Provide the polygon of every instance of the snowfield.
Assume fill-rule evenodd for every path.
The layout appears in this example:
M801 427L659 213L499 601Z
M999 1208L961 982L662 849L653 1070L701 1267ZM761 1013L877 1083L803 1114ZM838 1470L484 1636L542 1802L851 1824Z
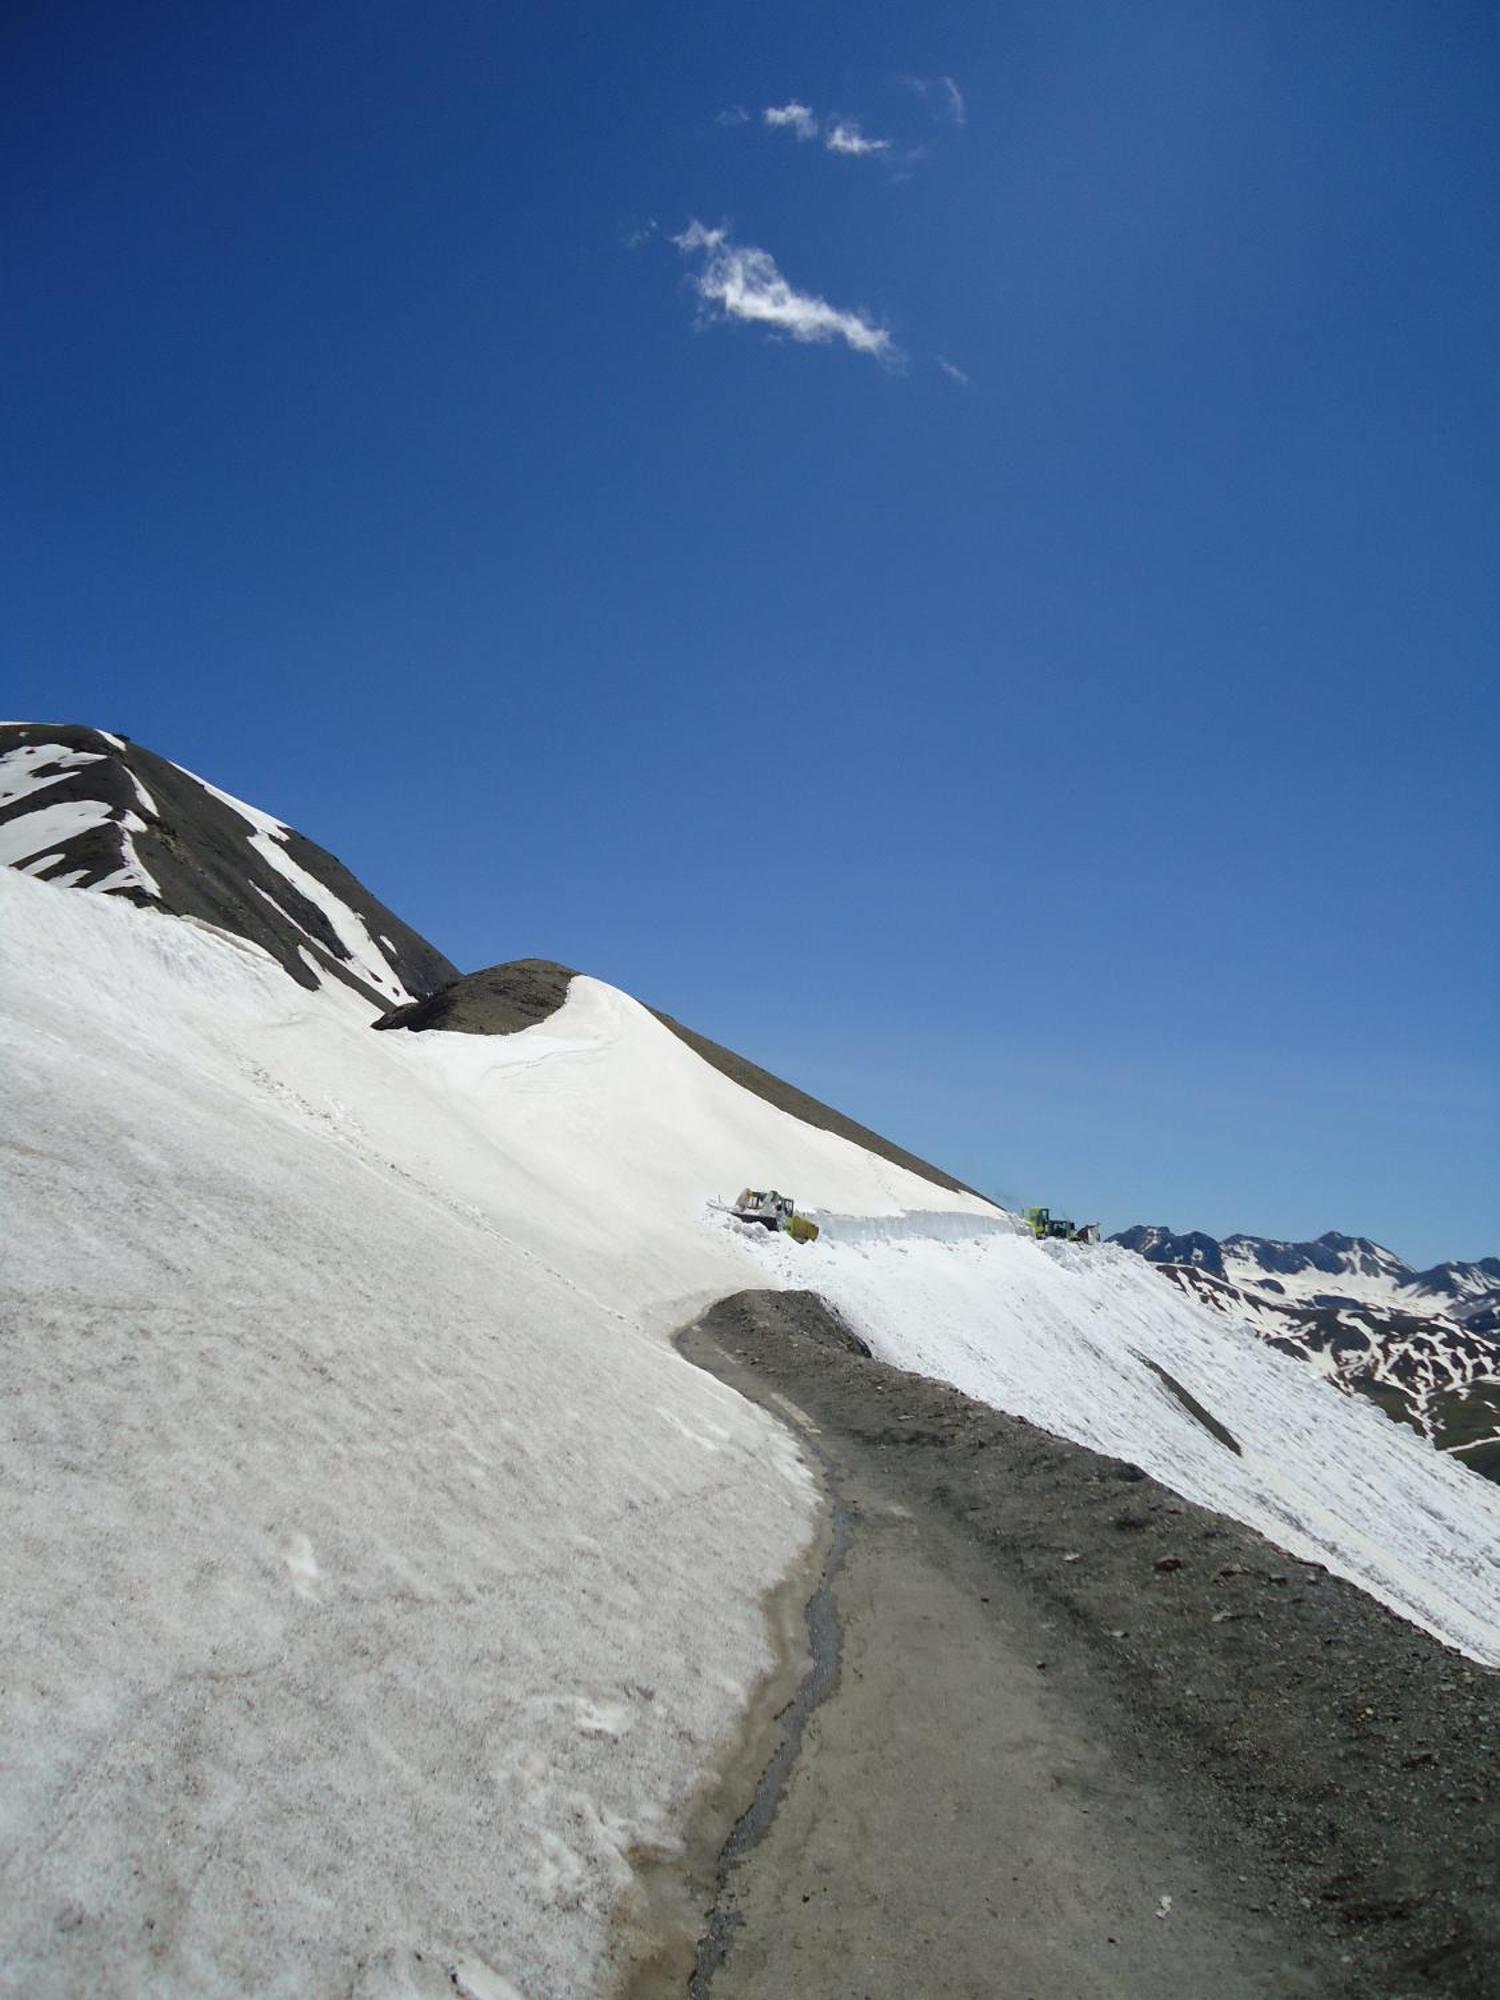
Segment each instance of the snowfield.
M1148 1470L1346 1575L1479 1659L1500 1660L1500 1493L1170 1288L1126 1252L1037 1246L991 1209L790 1118L718 1074L629 997L583 978L555 1017L513 1038L369 1032L370 1009L345 988L304 992L258 949L210 929L2 870L6 1419L0 1455L8 1524L0 1570L0 1990L33 1999L90 1992L567 2000L606 1988L623 1950L610 1918L632 1904L631 1850L672 1851L692 1789L723 1750L771 1653L759 1601L809 1543L817 1496L782 1428L674 1354L668 1332L715 1296L751 1285L798 1284L825 1291L880 1352ZM825 1238L807 1249L736 1227L709 1207L744 1181L782 1187L826 1214ZM1241 1439L1242 1459L1213 1440L1151 1372L1163 1365Z

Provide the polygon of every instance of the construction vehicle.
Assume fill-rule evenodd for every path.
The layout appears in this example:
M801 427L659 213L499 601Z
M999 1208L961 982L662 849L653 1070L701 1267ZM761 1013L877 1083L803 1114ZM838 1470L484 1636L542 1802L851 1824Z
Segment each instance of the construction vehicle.
M1049 1207L1032 1207L1025 1210L1025 1219L1034 1236L1039 1240L1057 1240L1090 1244L1099 1242L1100 1231L1097 1223L1075 1225L1071 1220L1052 1216Z
M772 1232L783 1231L799 1242L814 1242L819 1234L818 1226L805 1216L797 1214L793 1199L774 1190L762 1191L744 1188L728 1211L739 1221L763 1227Z

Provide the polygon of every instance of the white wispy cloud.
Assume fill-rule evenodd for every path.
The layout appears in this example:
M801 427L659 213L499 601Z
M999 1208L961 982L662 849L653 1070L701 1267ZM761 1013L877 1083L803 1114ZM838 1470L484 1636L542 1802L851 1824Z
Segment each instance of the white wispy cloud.
M792 130L800 141L807 141L816 137L819 129L819 123L811 108L794 99L778 107L766 107L762 114L765 124L774 128L783 128Z
M972 386L971 377L962 369L940 354L934 357L939 368L947 377L958 385L966 388Z
M702 263L692 282L702 304L722 316L757 325L801 343L825 344L840 340L853 350L888 362L898 356L889 332L861 311L839 309L814 294L799 292L784 278L770 254L758 248L734 244L725 228L710 229L696 220L671 240L684 255L701 257Z
M828 128L825 135L825 146L831 152L852 157L868 157L889 152L892 144L888 140L867 138L854 120L835 120Z
M943 119L961 129L967 123L967 106L962 92L954 77L943 75L934 78L906 77L901 80L924 101L935 117Z
M742 106L734 105L725 108L716 114L715 122L723 127L730 128L741 126L749 121L749 113Z
M891 140L866 136L857 120L830 113L823 118L801 100L793 99L782 105L765 107L760 116L767 127L791 130L800 141L812 141L821 136L826 151L849 158L885 158L888 163L895 157ZM907 158L918 159L921 153L911 153ZM720 114L721 122L727 122L724 114Z

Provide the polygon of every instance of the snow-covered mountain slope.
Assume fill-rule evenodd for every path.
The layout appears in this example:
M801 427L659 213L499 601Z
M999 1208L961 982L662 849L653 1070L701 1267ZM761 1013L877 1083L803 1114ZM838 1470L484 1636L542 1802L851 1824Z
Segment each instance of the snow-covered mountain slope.
M457 968L371 896L337 860L286 825L116 734L73 726L0 724L0 862L57 884L92 889L227 929L263 949L304 987L340 980L383 1008L419 998L454 976Z
M675 1354L667 1333L715 1296L770 1282L826 1292L880 1352L1149 1470L1332 1567L1480 1660L1500 1660L1500 1496L1236 1326L1201 1310L1124 1252L1038 1245L979 1197L941 1186L744 1088L625 994L575 976L559 1009L516 1034L369 1033L369 1001L345 981L303 987L243 935L0 868L0 999L8 1114L2 1133L7 1417L0 1458L9 1504L0 1596L0 1989L44 2000L99 1990L181 1995L342 1993L369 2000L463 1992L564 2000L598 1991L629 1954L640 1907L631 1854L672 1848L691 1792L724 1751L770 1649L760 1599L805 1549L815 1519L811 1481L779 1426ZM709 1205L744 1182L779 1186L825 1217L825 1238L805 1248L730 1224ZM1237 1453L1202 1425L1195 1401L1235 1434Z
M1458 1469L1360 1401L1330 1396L1313 1371L1159 1283L1137 1258L1116 1246L1041 1245L1009 1231L988 1230L964 1244L938 1238L918 1219L840 1229L839 1218L826 1218L813 1278L780 1239L767 1239L760 1258L783 1284L810 1283L839 1308L880 1359L952 1382L963 1391L1097 1450L1133 1460L1186 1497L1240 1519L1299 1556L1321 1561L1474 1656L1500 1662L1500 1494ZM1229 1450L1195 1417L1172 1383L1234 1436L1240 1451Z
M1464 1316L1477 1310L1487 1310L1500 1303L1500 1258L1488 1257L1474 1261L1445 1263L1412 1274L1400 1287L1403 1298L1414 1308L1425 1307Z
M420 1001L389 1011L371 1023L378 1030L442 1031L469 1034L508 1034L544 1021L563 1004L576 973L553 961L528 959L503 963L455 979ZM972 1193L960 1181L802 1090L700 1034L658 1009L655 1017L714 1068L754 1094L808 1124L836 1134L953 1192Z
M1160 1227L1135 1226L1110 1240L1150 1261L1185 1296L1257 1332L1285 1353L1308 1361L1339 1388L1362 1395L1474 1471L1500 1482L1500 1290L1491 1285L1500 1260L1443 1264L1421 1274L1378 1245L1332 1234L1311 1245L1285 1245L1242 1236L1219 1242L1196 1231L1182 1236ZM1292 1292L1265 1272L1283 1268ZM1337 1284L1339 1292L1324 1292L1320 1283ZM1302 1252L1313 1252L1320 1261L1304 1261Z
M710 1298L759 1280L749 1247L703 1226L706 1200L745 1177L820 1193L844 1211L987 1210L779 1112L716 1073L624 994L580 978L554 1020L516 1037L371 1035L368 1006L342 987L306 992L246 943L105 897L72 894L0 869L3 959L7 1529L1 1625L5 1786L0 1792L0 1988L30 1996L95 1992L102 1963L121 1992L421 1994L422 1966L480 1965L469 1987L558 2000L596 1990L631 1847L665 1844L771 1655L759 1603L811 1533L811 1483L776 1424L676 1357L666 1333Z
M1114 1238L1153 1261L1200 1264L1244 1290L1285 1303L1328 1307L1367 1304L1409 1312L1452 1312L1463 1307L1500 1301L1500 1258L1441 1264L1419 1272L1395 1253L1369 1239L1330 1232L1311 1242L1287 1242L1237 1233L1216 1243L1199 1232L1182 1239L1165 1230L1136 1228ZM1198 1254L1179 1254L1184 1244L1194 1245Z
M1270 1300L1277 1304L1328 1307L1368 1304L1408 1313L1441 1313L1452 1317L1500 1303L1500 1258L1444 1263L1419 1272L1394 1253L1371 1241L1330 1232L1313 1242L1293 1243L1240 1234L1219 1240L1200 1231L1178 1233L1159 1225L1137 1225L1111 1236L1111 1241L1155 1263L1200 1269L1237 1287L1249 1299Z

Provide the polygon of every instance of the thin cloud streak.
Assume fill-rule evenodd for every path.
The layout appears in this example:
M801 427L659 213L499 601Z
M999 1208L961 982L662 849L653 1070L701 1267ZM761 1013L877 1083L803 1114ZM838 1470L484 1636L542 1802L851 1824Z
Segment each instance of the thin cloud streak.
M683 255L702 257L702 266L691 281L701 302L715 316L747 322L806 345L843 341L852 350L890 363L898 357L889 332L861 312L836 308L821 297L795 290L781 274L773 258L759 247L735 245L724 228L709 229L695 219L686 230L670 239Z
M943 75L935 78L905 77L900 80L923 100L934 117L943 119L961 129L967 124L967 106L962 91L953 77Z
M948 378L961 387L967 388L972 386L972 378L962 369L941 355L936 355L935 359L938 367Z

